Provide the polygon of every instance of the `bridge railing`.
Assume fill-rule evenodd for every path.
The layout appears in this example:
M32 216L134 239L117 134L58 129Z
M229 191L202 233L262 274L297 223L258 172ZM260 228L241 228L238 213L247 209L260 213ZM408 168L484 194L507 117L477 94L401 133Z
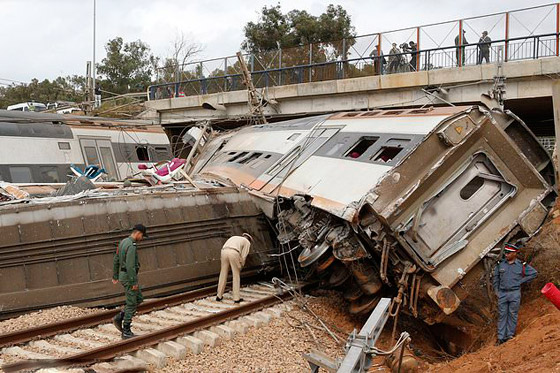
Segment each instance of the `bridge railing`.
M440 69L475 65L479 63L495 63L499 57L504 61L526 60L560 55L560 3L546 5L398 30L359 36L340 40L261 52L244 55L257 88L368 76ZM171 73L168 68L158 72L157 84L150 86L148 92L149 100L243 90L240 66L235 55L179 65ZM471 43L479 40L483 30L495 39L488 44ZM394 44L399 49L391 49ZM403 44L393 43L398 40Z
M494 41L488 45L488 60L479 61L483 54L481 49L485 44L471 44L460 47L455 46L417 51L417 61L415 65L411 52L385 55L381 57L369 57L351 58L344 60L305 64L283 68L275 68L252 72L253 81L256 88L264 88L276 86L379 75L450 68L461 66L472 66L482 63L494 63L500 58L505 59L506 43L509 61L536 59L546 57L556 56L556 41L558 33ZM219 76L190 79L184 81L152 85L149 89L149 100L168 98L208 94L241 90L245 89L242 80L242 74L236 73Z

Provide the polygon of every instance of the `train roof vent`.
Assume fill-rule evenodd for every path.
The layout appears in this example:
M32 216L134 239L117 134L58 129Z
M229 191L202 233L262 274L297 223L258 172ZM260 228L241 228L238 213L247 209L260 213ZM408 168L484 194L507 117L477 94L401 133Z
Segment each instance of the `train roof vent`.
M433 110L433 107L429 107L429 108L420 109L416 109L409 111L409 114L425 114Z
M403 110L391 110L393 111L388 111L382 114L383 115L399 115L403 113L405 111Z
M355 117L360 115L362 113L360 112L352 112L348 113L345 113L342 117L344 118Z
M371 117L379 114L382 111L368 111L361 115L361 117Z

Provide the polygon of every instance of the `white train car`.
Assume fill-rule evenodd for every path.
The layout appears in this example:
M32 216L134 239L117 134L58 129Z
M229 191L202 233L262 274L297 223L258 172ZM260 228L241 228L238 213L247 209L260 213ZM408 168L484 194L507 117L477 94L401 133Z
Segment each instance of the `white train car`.
M160 126L130 125L108 121L104 124L97 124L84 118L47 114L0 111L0 181L19 183L64 183L72 173L69 166L74 165L82 169L89 165L96 165L106 170L105 180L122 180L139 172L138 165L144 163L153 163L171 159L171 149L168 137Z
M395 297L393 313L402 309L432 324L447 322L454 327L466 324L461 309L480 309L480 319L468 321L482 327L491 314L487 295L482 292L481 279L495 261L494 250L504 242L533 235L546 217L548 206L555 197L553 170L550 157L524 123L512 113L473 106L341 113L250 127L218 138L209 144L195 171L200 177L228 181L249 190L269 218L277 220L279 241L295 249L299 244L299 262L302 267L311 268L331 285L343 287L352 313L365 313L373 309L382 294L388 293Z

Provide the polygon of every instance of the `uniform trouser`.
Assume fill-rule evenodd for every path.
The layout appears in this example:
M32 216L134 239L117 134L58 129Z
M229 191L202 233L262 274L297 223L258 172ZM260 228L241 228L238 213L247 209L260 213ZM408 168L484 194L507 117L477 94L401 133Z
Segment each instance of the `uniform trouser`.
M518 317L518 313L520 306L521 294L520 290L516 290L512 291L498 291L498 310L499 314L498 325L498 340L505 340L511 338L515 335Z
M123 286L125 291L125 301L124 312L123 325L130 325L130 324L139 304L143 302L143 297L139 286L138 290L133 290L131 285L128 282L127 276L126 272L120 272L119 276L119 280Z
M482 49L480 50L479 51L478 64L482 64L483 59L484 60L488 63L490 62L489 59L489 50L486 50Z
M233 296L234 300L240 300L240 272L242 267L241 262L241 257L239 253L233 249L225 248L221 250L221 269L219 279L217 296L220 298L223 297L227 281L227 277L229 273L230 266L232 270L233 284Z

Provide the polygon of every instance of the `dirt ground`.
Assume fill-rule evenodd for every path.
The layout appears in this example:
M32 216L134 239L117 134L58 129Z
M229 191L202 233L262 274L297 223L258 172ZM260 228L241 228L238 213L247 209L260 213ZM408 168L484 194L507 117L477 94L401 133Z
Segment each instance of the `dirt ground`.
M560 372L560 311L539 292L546 283L552 282L560 288L560 213L555 213L556 217L543 228L523 249L523 260L531 261L531 265L539 272L538 277L533 282L522 288L522 300L516 337L502 345L496 346L496 340L495 323L485 337L486 342L483 347L476 351L446 362L435 363L424 365L423 371L432 372L463 372L468 373L503 372Z

